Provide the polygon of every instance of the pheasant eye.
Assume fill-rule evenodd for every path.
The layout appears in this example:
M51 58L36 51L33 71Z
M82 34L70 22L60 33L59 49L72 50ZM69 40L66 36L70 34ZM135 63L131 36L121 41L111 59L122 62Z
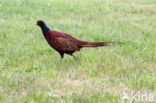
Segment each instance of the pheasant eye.
M38 25L40 26L41 24L42 23L38 21L37 24Z

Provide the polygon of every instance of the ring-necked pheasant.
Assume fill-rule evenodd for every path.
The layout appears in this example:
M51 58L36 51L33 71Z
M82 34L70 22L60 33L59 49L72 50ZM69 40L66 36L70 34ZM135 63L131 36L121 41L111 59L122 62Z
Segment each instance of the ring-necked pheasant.
M75 51L79 51L81 48L86 47L94 47L105 46L111 43L119 43L117 42L90 42L79 40L73 37L68 34L61 32L53 30L50 30L45 23L41 20L40 20L36 22L38 23L36 24L40 27L41 27L42 32L49 45L53 48L58 52L60 53L62 59L64 56L64 54L68 54L74 57L75 58L73 54Z

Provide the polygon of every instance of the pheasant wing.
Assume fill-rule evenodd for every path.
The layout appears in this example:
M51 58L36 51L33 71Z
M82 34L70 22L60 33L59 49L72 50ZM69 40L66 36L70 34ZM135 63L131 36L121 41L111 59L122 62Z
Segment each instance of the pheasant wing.
M75 40L71 38L57 37L53 39L54 44L56 49L60 51L68 52L73 51L79 50L78 44L76 40L75 42Z

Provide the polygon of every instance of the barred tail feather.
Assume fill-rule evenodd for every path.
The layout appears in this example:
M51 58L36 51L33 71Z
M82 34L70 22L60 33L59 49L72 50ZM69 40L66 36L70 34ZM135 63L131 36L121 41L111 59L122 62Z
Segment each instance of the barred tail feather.
M84 47L95 47L104 46L108 46L110 44L123 44L119 42L87 42L83 45L81 46Z

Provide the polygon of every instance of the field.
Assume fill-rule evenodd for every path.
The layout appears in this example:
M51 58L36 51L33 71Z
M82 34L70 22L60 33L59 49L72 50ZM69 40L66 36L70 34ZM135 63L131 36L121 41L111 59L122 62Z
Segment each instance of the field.
M156 102L156 0L0 0L0 103L123 103ZM65 32L81 40L92 41L119 41L125 43L122 45L113 45L105 47L95 48L83 48L80 52L76 52L75 55L80 60L78 61L74 60L71 56L65 54L65 58L61 60L60 55L49 46L45 40L39 27L38 28L35 24L37 20L44 20L51 29ZM140 93L140 97L134 98L133 97L132 93ZM121 98L125 92L129 98L125 99ZM150 95L154 96L154 100L149 99ZM146 95L143 98L142 95Z

